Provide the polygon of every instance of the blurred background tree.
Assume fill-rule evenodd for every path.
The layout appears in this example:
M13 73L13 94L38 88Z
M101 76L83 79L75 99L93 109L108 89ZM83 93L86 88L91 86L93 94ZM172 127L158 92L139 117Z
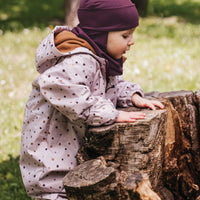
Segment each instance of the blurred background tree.
M78 23L77 10L79 6L80 0L64 0L64 10L65 20L65 24L69 26L69 27L73 27L77 25Z
M134 2L138 10L140 16L145 17L147 14L148 0L132 0L133 4Z

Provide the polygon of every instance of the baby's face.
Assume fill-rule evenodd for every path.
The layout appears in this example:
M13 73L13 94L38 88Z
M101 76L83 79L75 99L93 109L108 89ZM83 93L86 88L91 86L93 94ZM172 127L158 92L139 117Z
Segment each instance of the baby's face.
M130 46L134 44L133 33L134 32L136 28L132 28L132 29L121 31L116 31L110 32L108 33L107 48L107 53L115 59L120 59L126 52L126 51L130 49Z

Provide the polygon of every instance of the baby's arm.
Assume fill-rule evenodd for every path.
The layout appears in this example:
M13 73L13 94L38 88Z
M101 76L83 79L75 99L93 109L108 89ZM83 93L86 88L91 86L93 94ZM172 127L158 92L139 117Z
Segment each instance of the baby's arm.
M154 100L150 100L143 98L144 94L143 94L142 90L139 85L131 82L124 81L121 77L117 77L118 81L117 85L118 89L118 106L123 107L133 106L134 105L142 108L147 107L153 110L157 109L156 108L155 106L156 106L162 109L164 108L164 105L158 101ZM143 119L145 116L146 115L142 112L129 112L119 111L118 117L116 118L115 122L134 122L139 119Z
M78 123L81 121L90 126L96 126L112 124L115 120L118 115L119 111L115 107L111 100L105 97L105 90L101 89L102 93L101 95L96 95L92 90L99 89L98 83L103 80L99 64L96 59L87 55L83 54L78 54L68 58L69 57L64 58L61 62L47 70L38 78L36 83L40 89L41 93L48 102L70 121L74 123Z
M132 82L126 81L120 76L118 76L114 79L116 80L115 86L117 89L117 106L120 107L129 107L133 106L132 100L131 99L132 95L136 93L140 95L140 96L144 96L144 94L140 85Z

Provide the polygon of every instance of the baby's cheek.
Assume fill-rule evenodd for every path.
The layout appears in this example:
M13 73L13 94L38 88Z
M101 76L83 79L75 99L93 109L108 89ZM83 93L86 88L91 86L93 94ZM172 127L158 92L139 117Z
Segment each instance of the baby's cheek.
M122 52L126 50L126 45L120 45L119 49L121 50L119 51L123 51Z

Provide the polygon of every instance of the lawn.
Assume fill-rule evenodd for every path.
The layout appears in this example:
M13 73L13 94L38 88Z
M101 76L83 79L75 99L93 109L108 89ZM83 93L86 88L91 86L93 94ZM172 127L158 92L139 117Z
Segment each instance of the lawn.
M198 52L200 52L200 24L195 24L183 22L179 22L178 17L173 16L165 18L151 17L141 20L140 24L141 26L136 30L135 37L135 44L127 55L129 58L125 66L124 78L135 82L139 83L146 92L153 91L158 91L162 92L174 90L190 90L195 91L200 88L199 73L200 75L200 57Z
M43 38L49 33L56 22L62 23L63 15L62 0L52 1L54 0L42 1L36 0L32 1L24 0L2 0L0 3L0 102L0 114L1 112L0 125L0 199L5 200L24 200L29 199L25 193L21 179L18 164L20 145L20 135L22 124L25 104L31 90L31 83L37 75L34 65L34 59L36 48ZM125 64L124 73L124 79L139 83L146 92L153 91L190 90L195 91L200 88L200 83L198 79L200 72L200 2L197 0L192 0L188 1L184 0L150 0L148 13L148 17L140 19L140 25L134 34L135 44L127 54L128 59Z

